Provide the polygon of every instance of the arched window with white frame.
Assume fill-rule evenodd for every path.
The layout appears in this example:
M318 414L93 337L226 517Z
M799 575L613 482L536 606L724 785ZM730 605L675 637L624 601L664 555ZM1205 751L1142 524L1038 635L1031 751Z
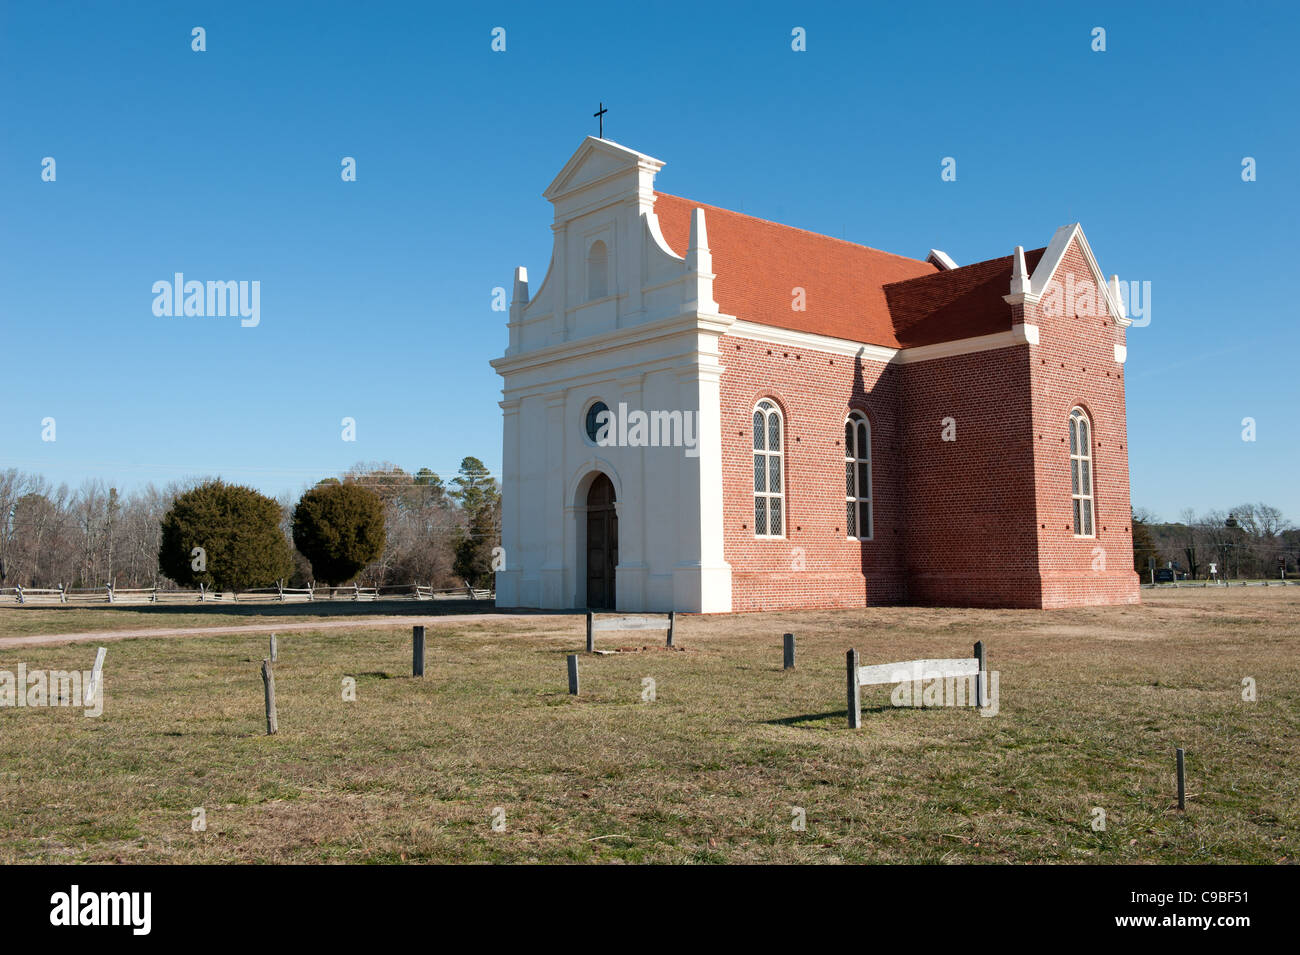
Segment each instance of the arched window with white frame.
M1081 407L1075 407L1070 411L1068 423L1069 432L1073 525L1075 537L1095 537L1095 526L1093 484L1094 479L1091 446L1091 428L1088 416Z
M779 409L772 400L762 399L755 407L753 415L754 505L754 532L756 537L779 538L784 537L784 495L783 420Z
M857 410L847 416L845 423L845 472L847 537L862 540L870 540L873 536L870 424L865 415Z

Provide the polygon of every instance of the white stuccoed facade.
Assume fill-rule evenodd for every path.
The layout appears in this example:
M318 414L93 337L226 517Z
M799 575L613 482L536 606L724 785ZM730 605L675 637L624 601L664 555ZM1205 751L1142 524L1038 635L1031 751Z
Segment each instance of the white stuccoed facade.
M552 259L543 282L531 299L525 269L517 269L509 317L509 347L492 365L503 378L504 414L502 543L506 565L495 577L499 607L576 608L587 607L586 500L597 474L607 474L615 489L618 529L615 601L618 611L731 611L731 569L724 559L719 385L721 374L719 339L737 319L718 312L703 210L695 209L686 259L676 256L663 241L654 212L654 177L663 162L606 140L588 137L543 194L554 206ZM698 415L698 456L688 456L682 447L599 447L588 438L584 423L588 407L598 399L614 410L677 411Z

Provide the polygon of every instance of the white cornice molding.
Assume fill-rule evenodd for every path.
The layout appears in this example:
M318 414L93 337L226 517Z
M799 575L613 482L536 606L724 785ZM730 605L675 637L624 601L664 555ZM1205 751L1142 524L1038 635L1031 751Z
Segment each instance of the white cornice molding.
M542 366L581 357L606 348L638 344L686 332L733 336L784 347L798 348L886 363L906 364L1025 344L1036 345L1042 340L1039 325L1017 324L1003 332L901 349L864 343L740 320L728 315L688 315L637 325L535 349L522 354L493 359L489 364L503 376Z
M1019 324L1006 331L968 338L903 349L894 360L897 364L906 364L956 356L1026 344L1037 345L1040 339L1039 328L1033 325Z
M722 376L725 371L725 365L698 360L704 356L697 356L697 360L690 363L676 366L674 370L678 381L705 382L717 383L721 381Z
M675 373L683 358L682 354L659 358L648 362L635 360L593 371L589 369L575 369L560 377L510 386L508 382L501 392L509 400L522 400L542 397L559 387L567 389L589 389L595 386L615 388L620 378L635 369L648 375L662 372ZM699 353L686 353L690 357Z
M862 357L886 363L894 360L900 349L869 344L834 337L788 329L737 319L729 334L782 346L802 348L840 355Z
M733 325L729 334L769 344L807 349L886 363L904 364L1023 344L1039 344L1040 330L1037 325L1019 324L1003 332L922 346L901 349L869 344L739 320Z
M727 333L737 320L732 315L684 313L672 317L611 330L491 360L490 364L500 374L505 375L547 364L564 361L609 348L640 344L683 333L702 333L720 336Z

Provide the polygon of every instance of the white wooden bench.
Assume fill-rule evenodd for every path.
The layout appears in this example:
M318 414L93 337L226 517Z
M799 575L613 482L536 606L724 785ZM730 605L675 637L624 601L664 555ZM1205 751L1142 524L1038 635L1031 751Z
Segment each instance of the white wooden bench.
M664 614L647 614L625 615L616 614L597 616L589 609L586 620L586 651L595 654L594 638L595 632L656 631L666 631L666 646L671 648L674 644L675 611Z
M924 659L867 666L859 666L857 650L851 648L847 653L847 673L848 721L850 728L861 728L860 690L862 686L902 683L906 682L919 683L924 680L975 677L975 684L971 705L982 708L988 702L984 699L987 661L983 642L975 642L972 658Z

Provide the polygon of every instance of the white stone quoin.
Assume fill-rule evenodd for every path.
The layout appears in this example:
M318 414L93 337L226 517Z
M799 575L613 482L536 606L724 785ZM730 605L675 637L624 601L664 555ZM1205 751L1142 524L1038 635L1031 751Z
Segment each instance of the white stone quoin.
M731 610L731 569L724 559L723 538L719 339L737 319L720 313L713 296L713 276L704 210L694 210L686 259L667 248L654 213L654 177L663 162L607 140L588 137L543 194L554 206L552 258L540 287L531 296L526 270L516 269L506 354L491 363L502 377L504 414L502 543L506 565L496 576L497 605L562 609L587 607L587 491L600 473L613 483L617 519L616 610L723 612ZM589 405L598 400L613 410L679 412L698 418L698 456L680 447L600 447L589 440L584 423Z

